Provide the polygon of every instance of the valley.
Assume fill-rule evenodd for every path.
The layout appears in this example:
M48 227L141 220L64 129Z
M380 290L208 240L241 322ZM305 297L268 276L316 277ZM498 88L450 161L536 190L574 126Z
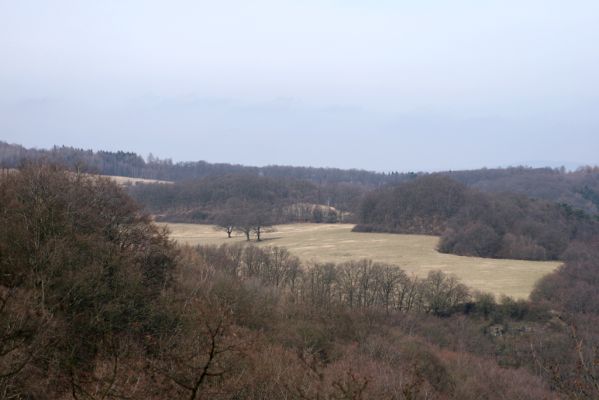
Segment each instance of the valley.
M274 231L266 234L261 242L249 242L261 246L275 246L284 247L308 264L315 262L333 262L337 263L366 258L375 261L397 265L410 274L424 278L430 271L439 270L456 276L465 284L473 289L492 293L498 297L504 295L520 299L526 299L539 279L557 269L561 263L556 261L548 262L470 257L439 253L436 249L439 238L435 236L380 233L368 233L352 232L353 224L298 224L276 225ZM234 233L232 239L227 239L226 233L211 225L176 223L160 223L171 231L170 236L181 244L200 245L243 244L247 243L243 234Z

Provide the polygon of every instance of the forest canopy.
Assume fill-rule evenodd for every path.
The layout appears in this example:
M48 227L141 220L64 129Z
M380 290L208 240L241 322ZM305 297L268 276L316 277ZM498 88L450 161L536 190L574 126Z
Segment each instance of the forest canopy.
M537 260L558 260L572 242L586 241L599 232L599 222L597 218L566 204L551 203L515 194L488 194L468 187L443 175L428 175L404 184L390 186L368 193L361 204L358 216L360 222L354 230L365 232L385 232L442 235L438 250L443 252L472 256Z

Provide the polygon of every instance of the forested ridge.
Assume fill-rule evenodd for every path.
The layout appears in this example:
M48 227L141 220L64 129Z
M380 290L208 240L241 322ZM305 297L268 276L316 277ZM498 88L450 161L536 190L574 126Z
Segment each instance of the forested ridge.
M565 204L553 203L516 194L504 193L486 193L468 187L444 175L439 174L420 177L411 182L382 188L368 193L361 204L358 216L360 223L353 229L363 231L426 234L441 235L439 251L472 256L540 260L559 260L572 242L588 242L599 233L599 218Z
M469 187L490 193L512 193L545 200L552 202L566 204L591 214L599 214L599 167L585 167L572 172L567 172L563 169L539 168L517 168L495 169L484 169L468 171L456 171L443 173L451 178L463 183Z
M60 164L70 169L78 169L84 172L101 174L164 180L180 181L197 179L206 177L233 174L257 175L276 178L290 178L309 181L320 184L341 183L348 183L374 186L390 182L408 180L414 175L394 173L385 174L355 169L349 169L282 166L276 165L261 167L244 166L232 163L209 163L204 161L174 162L169 159L160 159L151 155L146 159L137 153L120 151L115 152L86 150L63 146L56 146L49 150L39 149L28 149L21 146L0 141L0 167L7 168L16 168L25 160L45 160L49 162Z
M129 188L129 193L149 211L159 219L173 222L226 223L227 218L237 220L241 217L260 214L271 223L308 222L323 222L334 223L346 220L358 205L364 193L364 189L348 184L317 185L309 181L287 178L264 177L250 174L228 174L228 175L208 177L190 181L177 182L171 185L150 184L134 185Z
M151 155L146 158L132 152L122 152L96 151L56 146L49 150L30 149L0 141L0 168L16 168L25 160L43 159L63 165L70 169L102 174L175 181L188 181L209 177L239 174L310 181L315 184L325 186L333 184L349 185L353 189L370 190L386 185L408 182L419 176L428 175L422 172L392 172L382 173L353 169L323 168L280 166L251 167L234 164L234 159L227 163L209 163L204 161L188 162L174 162L168 159L160 159ZM504 192L515 193L559 203L564 203L592 214L599 214L599 169L595 167L582 168L576 171L568 172L562 169L542 168L513 167L492 169L486 168L467 171L448 171L440 173L471 187L485 192L498 193Z
M568 244L564 267L541 281L528 302L473 292L452 277L437 271L422 279L411 277L396 266L360 260L339 264L304 264L283 248L243 246L177 247L118 185L107 179L69 172L48 165L32 164L0 176L0 398L59 399L162 399L167 398L282 399L595 399L599 395L598 268L597 238Z

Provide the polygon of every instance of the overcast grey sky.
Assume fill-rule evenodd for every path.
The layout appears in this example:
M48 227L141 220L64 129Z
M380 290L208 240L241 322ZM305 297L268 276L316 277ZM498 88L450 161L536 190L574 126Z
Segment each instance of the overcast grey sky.
M202 160L256 165L275 164L350 167L387 171L457 169L539 162L599 163L599 1L595 0L411 0L211 0L101 0L0 0L0 140L36 147L67 145L95 149L128 150L181 160Z

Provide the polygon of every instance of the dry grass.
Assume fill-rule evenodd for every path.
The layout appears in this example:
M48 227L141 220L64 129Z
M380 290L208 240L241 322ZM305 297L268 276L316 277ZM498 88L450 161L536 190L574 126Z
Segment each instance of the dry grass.
M551 272L559 266L560 262L540 262L513 260L500 260L458 256L439 253L435 250L438 240L436 236L387 234L383 233L359 233L351 232L353 225L347 224L291 224L277 226L274 232L265 234L260 246L269 246L273 245L285 247L306 262L317 261L341 262L353 259L369 258L375 261L392 263L417 276L425 276L430 270L441 270L455 275L471 288L491 292L498 296L503 294L517 298L527 298L538 279ZM167 224L171 232L171 237L182 243L201 244L245 243L245 238L238 234L231 239L226 239L226 233L215 230L213 226L192 224Z
M134 185L139 183L150 184L158 183L163 184L172 184L172 181L158 180L152 179L136 178L120 176L101 175L101 176L109 178L115 181L117 184L125 186L126 185Z
M122 186L135 185L139 183L148 184L160 183L161 184L173 184L173 181L151 179L137 178L122 176L105 175L89 174L95 176L99 176L110 179ZM12 168L7 169L0 169L0 176L3 174L7 175L13 173L17 172L20 170Z

